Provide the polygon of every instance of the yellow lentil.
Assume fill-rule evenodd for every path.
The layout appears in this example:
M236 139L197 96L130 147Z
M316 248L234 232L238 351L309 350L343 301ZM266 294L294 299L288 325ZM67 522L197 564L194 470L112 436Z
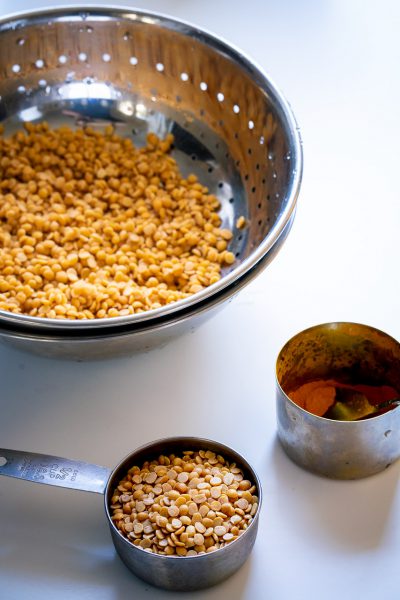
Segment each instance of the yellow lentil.
M210 451L184 451L181 456L171 455L161 455L158 459L130 468L125 478L119 483L112 496L110 508L113 522L122 534L134 544L154 553L180 556L201 554L217 550L235 539L244 532L255 516L258 506L258 497L249 491L255 492L256 488L249 481L244 479L241 469L234 463L230 464L222 457ZM189 482L188 493L181 495L176 486L183 484L182 478ZM218 489L223 503L213 499L213 491ZM137 492L141 492L141 500L135 500ZM142 482L150 482L144 486Z
M246 223L246 219L243 215L239 217L236 222L236 228L241 229L242 229L246 226L247 222Z
M0 137L0 309L35 316L63 319L101 318L128 315L163 306L189 296L218 281L223 267L234 263L236 257L226 249L233 232L220 228L219 201L192 174L184 179L169 152L174 138L169 134L164 141L153 134L148 135L146 147L138 149L132 142L117 135L110 125L102 133L89 128L73 130L65 126L55 129L43 122L39 124L25 124L25 132L20 131L9 137ZM185 477L179 483L185 485Z

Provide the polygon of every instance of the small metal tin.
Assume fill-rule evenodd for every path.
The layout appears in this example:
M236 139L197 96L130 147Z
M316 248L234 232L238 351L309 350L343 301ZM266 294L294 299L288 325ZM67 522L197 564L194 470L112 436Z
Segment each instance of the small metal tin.
M342 322L334 322L315 326L301 332L289 340L279 353L276 366L277 434L285 452L298 465L317 474L337 479L355 479L372 475L388 467L400 457L400 406L378 416L358 421L338 421L314 415L294 403L285 392L291 390L296 382L331 378L345 383L355 379L373 385L381 385L383 381L400 391L400 343L384 332L366 325Z

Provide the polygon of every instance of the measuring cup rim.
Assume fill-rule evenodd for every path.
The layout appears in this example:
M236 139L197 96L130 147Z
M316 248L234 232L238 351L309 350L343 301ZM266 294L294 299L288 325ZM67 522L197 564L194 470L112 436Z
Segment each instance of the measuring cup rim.
M257 525L262 503L262 491L261 482L256 472L250 463L238 452L229 446L217 441L205 438L192 436L172 436L167 438L161 438L145 444L139 447L124 457L111 472L104 491L104 503L106 515L112 530L131 548L144 553L149 554L157 560L178 560L205 559L211 554L227 551L243 538L252 529ZM111 519L108 503L108 497L111 483L115 474L124 463L127 460L140 452L151 451L152 447L158 444L178 443L181 442L186 444L192 442L197 445L204 445L211 444L221 448L221 456L225 450L235 455L239 466L245 466L253 478L258 492L258 504L256 512L250 524L244 532L233 541L209 554L208 553L192 556L164 555L149 552L139 546L136 546L121 533Z

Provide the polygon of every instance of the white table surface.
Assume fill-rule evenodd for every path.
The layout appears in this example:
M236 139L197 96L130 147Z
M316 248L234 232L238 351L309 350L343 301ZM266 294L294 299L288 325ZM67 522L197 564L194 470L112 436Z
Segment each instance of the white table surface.
M207 600L331 600L352 598L394 600L400 598L400 493L398 484L400 462L375 477L353 482L331 481L308 474L291 463L277 443L275 432L274 365L278 351L286 340L307 326L328 321L347 320L372 324L400 339L399 298L399 113L400 5L395 1L292 1L139 0L134 4L185 19L217 33L248 53L273 77L291 103L303 133L305 160L304 179L294 227L278 257L236 300L194 333L147 354L102 362L82 363L48 360L0 346L0 445L85 460L112 466L138 445L160 437L178 434L204 436L225 442L245 454L261 476L265 497L257 540L251 558L231 579L213 589L188 595L162 592L136 579L116 557L106 523L101 496L30 484L5 478L0 481L0 597L5 600L139 599L195 598ZM1 0L0 14L40 6L41 1Z

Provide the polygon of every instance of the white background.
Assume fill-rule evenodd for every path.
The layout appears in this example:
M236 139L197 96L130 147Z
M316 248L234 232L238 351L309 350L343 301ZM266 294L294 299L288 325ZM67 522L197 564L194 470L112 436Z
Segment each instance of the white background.
M400 523L399 462L380 475L356 482L334 482L301 471L285 457L275 438L274 366L277 353L286 340L305 327L326 321L347 320L371 324L400 339L399 298L399 238L400 216L399 187L400 5L395 1L324 1L152 0L135 2L136 6L163 12L192 22L220 35L248 53L267 71L289 99L301 127L305 156L304 179L294 226L279 256L237 299L196 332L148 354L96 363L54 362L0 346L0 446L70 457L112 466L134 448L155 438L178 434L203 436L223 441L245 454L262 478L265 498L258 537L250 560L230 580L210 590L189 595L200 600L321 600L374 599L396 600L400 597ZM146 599L189 598L184 594L165 593L138 581L115 556L99 496L1 478L0 485L0 595L3 600ZM1 0L0 13L39 7L40 1Z

